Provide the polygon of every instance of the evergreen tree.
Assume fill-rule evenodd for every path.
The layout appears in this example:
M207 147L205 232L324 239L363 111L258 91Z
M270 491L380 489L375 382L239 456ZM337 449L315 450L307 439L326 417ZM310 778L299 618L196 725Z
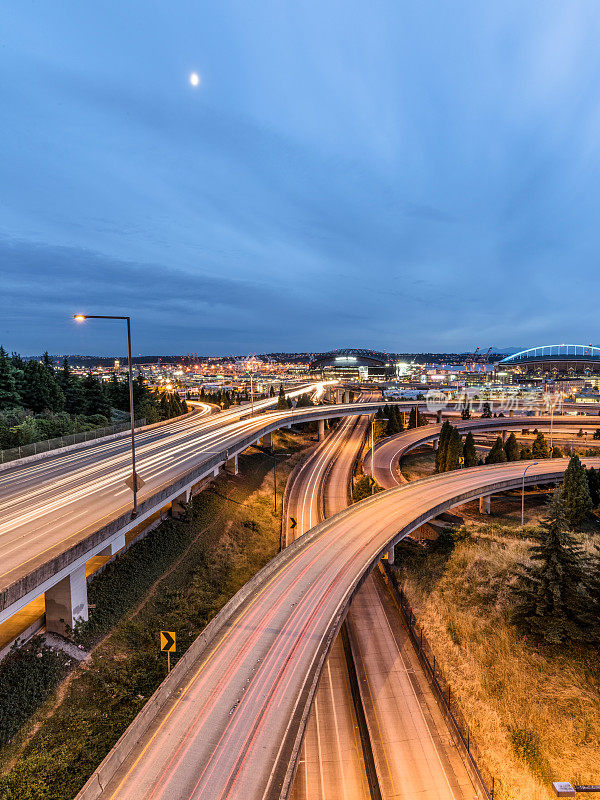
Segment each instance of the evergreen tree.
M5 409L12 408L19 405L20 400L15 380L13 367L7 356L6 352L2 346L0 346L0 409Z
M567 509L563 499L563 489L556 490L549 504L547 518L542 524L543 529L538 536L537 542L530 550L531 566L523 567L519 575L515 591L517 602L515 619L525 625L532 633L540 636L550 643L558 643L569 640L592 641L597 634L597 620L594 616L592 602L584 569L581 549L568 529Z
M503 463L507 461L507 457L503 445L501 436L498 436L494 444L485 459L485 464L490 464Z
M463 453L463 448L461 436L457 428L452 426L446 449L446 455L444 467L445 472L454 470L460 468L460 459Z
M435 471L438 473L445 471L445 465L448 443L451 434L452 426L447 418L442 425L438 442L438 449L436 455Z
M478 457L475 445L474 437L472 432L468 432L465 438L463 449L464 463L464 467L473 467L478 465Z
M408 425L409 429L413 429L417 427L417 411L416 407L412 407L410 411L409 416L409 420Z
M83 394L83 389L80 379L73 375L70 369L66 355L63 360L62 367L58 377L58 381L65 398L64 408L67 413L73 415L82 414L84 409Z
M88 373L83 382L83 393L84 413L87 415L100 415L104 416L110 420L110 404L103 387L99 380L96 379L92 373Z
M545 459L550 458L550 449L547 441L542 433L538 432L531 449L533 459Z
M585 519L593 507L588 485L588 480L585 467L581 463L578 455L573 455L565 472L561 495L564 506L564 511L567 522L570 526L576 526Z
M596 471L594 467L590 467L587 471L588 488L592 505L595 509L600 503L600 474Z
M520 449L514 432L511 432L506 441L504 445L504 449L507 461L518 461L520 458Z
M269 397L272 398L275 396L275 391L273 385L271 385L269 389Z
M471 419L471 409L469 401L467 397L465 396L463 404L461 410L461 417L463 420L467 420Z
M45 410L54 411L60 411L64 407L65 397L55 377L44 364L32 359L25 364L22 394L22 401L24 406L35 413L39 413Z
M277 410L287 410L288 406L283 385L284 384L280 384L280 387L278 397L278 401L276 406Z
M483 404L483 408L481 418L492 418L492 413L491 409L490 404L488 401Z

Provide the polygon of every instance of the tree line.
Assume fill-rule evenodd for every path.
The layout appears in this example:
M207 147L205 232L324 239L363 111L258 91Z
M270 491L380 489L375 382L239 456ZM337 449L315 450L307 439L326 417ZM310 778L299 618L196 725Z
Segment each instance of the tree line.
M65 356L60 370L55 370L47 351L40 361L36 359L25 360L15 353L9 355L0 345L0 448L10 448L107 426L114 420L126 418L129 411L129 382L114 374L108 383L103 383L90 373L83 377L75 376ZM145 418L147 423L158 422L186 412L188 408L176 393L150 391L140 373L133 382L135 418Z
M505 442L498 436L485 458L480 458L477 453L473 433L469 431L463 440L459 431L446 419L441 428L435 466L435 472L444 472L457 469L461 466L472 467L477 465L510 462L521 460L537 460L564 457L561 447L555 446L551 449L543 433L536 430L536 437L531 446L519 445L514 432L510 433Z
M403 413L398 405L391 404L379 408L374 419L386 422L383 432L383 436L393 436L406 430L403 420ZM410 411L408 421L408 429L420 427L428 424L427 418L420 412L418 406L413 406Z

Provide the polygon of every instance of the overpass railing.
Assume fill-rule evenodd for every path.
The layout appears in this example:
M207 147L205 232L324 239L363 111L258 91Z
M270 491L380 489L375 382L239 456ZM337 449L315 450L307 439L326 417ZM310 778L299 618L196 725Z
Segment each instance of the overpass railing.
M130 421L123 422L113 425L73 434L58 437L3 450L0 450L0 464L48 452L54 450L97 439L107 436L130 430ZM136 428L146 425L145 419L136 419Z

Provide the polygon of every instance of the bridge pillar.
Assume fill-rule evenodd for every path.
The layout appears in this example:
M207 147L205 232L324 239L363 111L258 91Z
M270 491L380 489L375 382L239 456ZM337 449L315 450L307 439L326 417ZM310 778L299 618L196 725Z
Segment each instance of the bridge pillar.
M433 438L432 444L434 452L437 452L439 445L439 438L435 438L434 440Z
M191 489L186 489L183 493L173 500L171 504L171 516L174 518L181 518L185 513L186 507L189 502L191 494Z
M349 390L346 390L344 391L343 402L346 404L350 403L350 394Z
M491 515L491 496L484 496L479 498L479 513L484 514Z
M239 471L238 466L238 454L236 454L228 460L227 463L232 474L237 475Z
M269 447L271 450L273 447L273 433L271 432L272 433L265 434L262 438L263 447Z
M388 562L389 566L394 564L395 554L395 546L393 545L389 548L388 553Z
M111 557L121 550L126 545L125 538L125 533L121 534L108 545L108 546L98 553L99 556L107 556Z
M319 421L318 419L318 441L322 441L325 437L325 430L324 419L320 419Z
M47 631L56 633L68 637L78 620L86 621L88 617L87 585L85 563L45 592L46 626Z
M436 421L438 424L442 423L442 410L440 409L438 409L436 413Z

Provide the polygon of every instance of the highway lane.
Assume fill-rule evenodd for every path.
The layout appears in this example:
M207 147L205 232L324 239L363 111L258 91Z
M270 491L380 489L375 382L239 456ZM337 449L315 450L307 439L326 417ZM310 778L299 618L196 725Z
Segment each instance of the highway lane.
M90 779L79 798L152 798L220 800L227 797L248 800L286 796L308 711L330 645L363 574L371 569L394 539L404 536L428 518L480 494L519 486L522 472L522 464L500 464L443 474L378 494L320 524L280 554L260 573L246 593L234 599L204 637L200 637L163 685L158 714L131 727L118 748ZM569 460L556 459L531 466L526 482L559 479ZM600 466L600 459L585 459L586 463Z
M291 796L292 800L371 800L342 640L339 634L334 641L323 671L309 716ZM355 458L359 453L371 416L343 419L338 427L320 444L292 478L292 483L289 490L286 514L297 519L297 527L287 533L294 538L302 535L328 515L348 506L348 486ZM358 399L362 401L373 399L372 393L363 392Z
M392 488L405 482L398 468L399 461L403 455L424 444L430 443L440 435L441 424L429 424L382 440L375 445L375 459L373 475L382 488ZM519 432L524 428L543 430L549 429L551 419L547 416L531 418L502 418L462 420L452 420L452 424L464 435L470 431L475 434L479 431L505 430ZM554 417L553 428L556 434L563 429L567 430L583 428L590 431L598 427L598 420L580 417L575 424L572 417ZM371 475L371 452L367 451L364 460L364 472ZM578 440L579 446L585 446L585 442Z
M55 455L50 454L41 460L20 465L0 473L0 586L2 588L107 522L130 509L131 493L124 483L130 474L130 452L127 436ZM240 408L207 417L191 415L154 429L141 431L136 435L138 471L146 484L139 493L140 502L162 487L243 437L261 429L267 423L294 414L290 412L266 412L256 417L240 419Z
M376 570L369 575L353 600L348 613L347 622L363 705L368 725L383 800L419 798L423 800L473 800L475 792L466 769L453 744L445 721L440 713L403 623L402 618L382 580L380 573Z

